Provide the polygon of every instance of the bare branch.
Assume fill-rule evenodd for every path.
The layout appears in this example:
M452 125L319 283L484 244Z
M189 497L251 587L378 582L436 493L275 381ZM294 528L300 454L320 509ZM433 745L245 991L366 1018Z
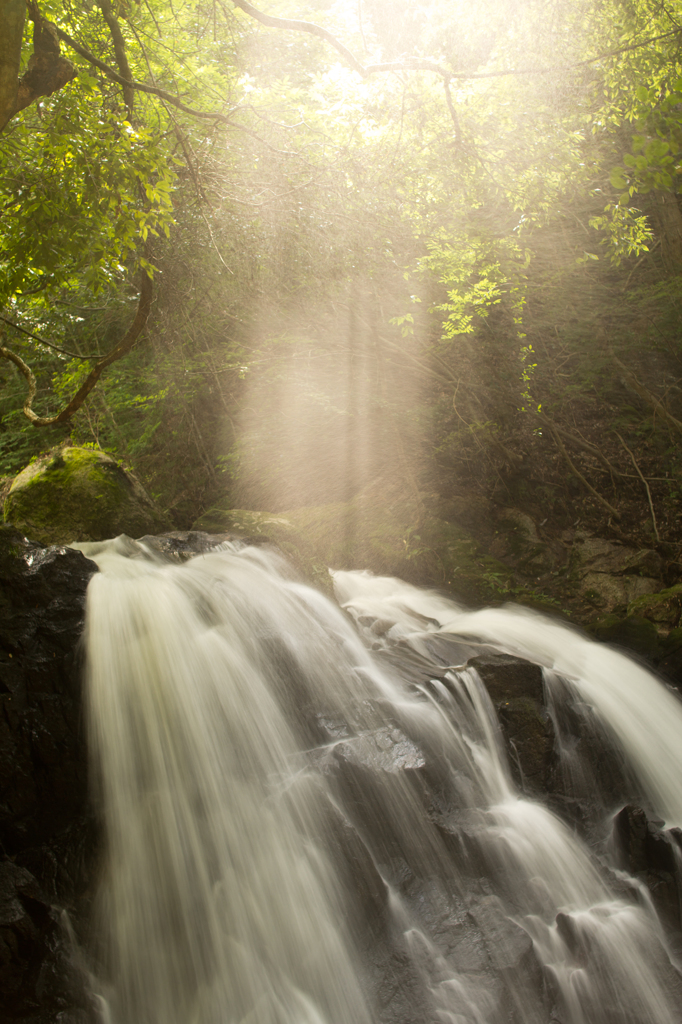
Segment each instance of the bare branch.
M454 72L443 66L419 57L406 57L398 61L369 65L362 65L345 45L329 32L317 24L305 21L272 17L260 11L246 0L232 0L235 5L257 21L266 26L305 32L316 36L328 42L343 56L351 67L364 77L373 73L389 71L414 70L427 70L438 74L448 81L452 79L464 80L500 77L553 74L560 70L569 70L587 65L611 56L615 56L678 35L677 29L634 43L612 50L603 52L590 58L568 65L558 65L547 67L534 67L487 72Z
M620 519L620 514L617 509L606 500L587 480L584 476L577 468L571 459L563 443L559 434L555 429L551 421L547 420L548 426L558 447L569 467L574 474L583 484L590 493L618 520Z
M539 419L548 426L550 430L558 433L589 454L595 457L613 477L618 479L624 476L604 455L598 447L582 439L550 419L543 411L538 412Z
M459 146L461 142L461 130L458 116L453 101L449 81L446 77L443 82L447 105L455 128L455 144Z
M676 429L680 433L682 433L682 422L672 415L665 406L646 386L641 383L632 370L628 367L611 350L611 355L615 363L622 371L628 381L634 389L668 424Z
M25 362L17 354L0 345L0 355L14 363L28 382L29 390L23 409L25 416L36 426L46 426L63 423L70 419L81 406L98 381L104 369L127 354L133 347L145 327L150 312L153 290L151 277L144 269L141 274L140 296L134 320L122 339L107 355L100 359L92 369L76 394L61 412L52 417L40 417L33 411L32 406L36 390L35 376Z
M86 361L101 359L103 355L99 354L92 356L84 356L78 353L73 353L58 346L14 323L6 317L0 315L0 320L12 327L14 329L24 334L43 345L55 351L68 356Z
M258 10L245 0L233 0L236 6L260 23L269 27L282 28L308 33L324 40L334 47L344 57L351 67L364 77L369 72L337 38L319 25L305 21L278 18L270 16Z
M641 480L644 485L646 492L650 509L654 533L657 541L659 544L661 539L658 531L655 513L650 489L647 481L641 471L634 454L631 450L625 443L623 439L618 432L614 431L615 432L623 447L630 456L636 471Z

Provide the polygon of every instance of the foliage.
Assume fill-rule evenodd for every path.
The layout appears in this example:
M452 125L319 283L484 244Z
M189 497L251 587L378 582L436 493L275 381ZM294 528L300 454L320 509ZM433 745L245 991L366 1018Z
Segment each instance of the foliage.
M661 8L644 0L582 0L548 10L543 3L363 0L361 25L355 4L271 0L269 15L320 21L366 65L394 62L394 71L360 75L319 37L261 26L230 4L187 6L150 0L116 8L130 74L158 94L135 91L132 107L112 77L63 44L79 71L75 82L16 116L0 140L0 283L3 317L62 351L3 325L3 341L30 365L38 381L37 405L46 413L58 410L86 377L93 358L114 346L134 317L139 266L154 268L155 305L146 335L129 355L109 368L68 428L42 434L21 421L25 382L7 362L0 365L0 460L7 475L57 440L92 443L130 462L184 527L219 499L272 509L349 499L377 476L446 497L473 487L504 502L552 503L552 514L570 516L569 472L539 415L546 413L574 432L588 421L648 443L661 424L617 379L610 352L616 351L646 379L647 387L674 404L680 295L670 223L677 206L677 172L682 152L678 1ZM120 72L120 55L98 5L49 1L42 13L106 65ZM676 459L661 446L648 464L651 476L676 472ZM598 418L595 397L616 410L608 424ZM625 428L618 417L628 403L634 413ZM539 468L537 480L521 470L531 461Z

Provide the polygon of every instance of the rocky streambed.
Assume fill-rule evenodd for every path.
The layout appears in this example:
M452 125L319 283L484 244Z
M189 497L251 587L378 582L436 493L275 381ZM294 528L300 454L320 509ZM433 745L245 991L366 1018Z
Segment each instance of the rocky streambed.
M98 876L101 848L95 781L89 777L84 729L81 639L86 587L97 566L76 549L35 544L9 525L0 529L0 844L0 1021L75 1024L94 1019L84 960L76 952L88 943L90 904ZM451 686L446 669L454 664L476 668L496 711L513 776L522 793L547 805L589 843L595 857L620 867L626 876L610 875L611 884L632 895L638 885L646 885L674 943L680 931L680 836L638 805L636 790L617 751L602 743L589 707L573 700L557 703L544 686L541 668L482 644L448 643L431 636L421 654L386 641L386 624L369 616L359 624L379 657L419 687ZM432 826L460 868L462 891L469 894L458 909L446 905L428 880L401 876L399 862L405 837L386 831L384 855L407 902L431 908L436 932L440 914L459 958L473 970L538 972L526 933L510 922L503 926L492 879L494 867L481 860L476 820L465 810L439 804L437 754L412 743L397 721L360 742L335 733L336 726L320 709L308 704L302 708L313 743L330 752L319 766L354 817L330 823L338 851L338 869L355 893L368 950L391 1009L386 1018L410 1024L421 1019L395 945L386 940L388 893L360 836L372 824L372 791L394 773L407 777ZM178 562L211 549L230 536L194 531L145 538L158 557ZM644 620L666 626L677 612L675 589L667 598L651 591L633 597L666 618ZM597 550L583 539L585 579L613 565L613 550ZM633 566L629 555L621 553L620 568Z

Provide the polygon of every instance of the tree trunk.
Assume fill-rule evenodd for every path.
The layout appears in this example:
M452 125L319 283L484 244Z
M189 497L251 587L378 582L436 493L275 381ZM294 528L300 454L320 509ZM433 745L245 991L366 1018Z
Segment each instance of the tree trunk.
M0 130L1 132L16 111L19 83L19 75L22 41L26 10L25 0L0 0L0 37L3 41L0 47Z

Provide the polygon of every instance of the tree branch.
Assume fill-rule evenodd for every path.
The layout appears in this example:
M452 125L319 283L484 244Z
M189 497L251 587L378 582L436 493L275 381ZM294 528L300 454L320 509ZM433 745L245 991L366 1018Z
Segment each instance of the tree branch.
M628 367L611 351L612 358L616 364L622 371L636 392L653 408L655 412L659 412L663 419L671 426L680 433L682 433L682 422L671 414L663 403L647 388L641 383L632 370Z
M131 85L133 77L127 58L125 42L118 20L113 11L109 0L98 0L98 4L111 35L117 64L123 80L123 92L124 100L128 113L128 117L132 116L135 92Z
M0 132L17 111L17 102L23 33L26 11L25 0L0 0L2 7L2 23L5 35L0 52Z
M247 127L234 121L228 116L218 111L210 112L198 110L187 105L176 96L160 88L133 80L127 80L123 77L113 68L98 58L61 29L56 29L59 38L92 65L102 71L108 78L124 87L148 94L157 96L169 104L193 117L221 122L245 133L271 150L280 155L300 157L298 153L278 149L268 143L255 132Z
M145 326L150 312L153 290L151 277L143 270L141 276L140 296L135 317L127 332L118 344L96 363L75 395L61 412L52 417L40 417L33 411L32 406L36 391L36 380L31 370L20 357L7 348L0 346L0 355L14 363L27 380L29 388L23 409L25 415L34 426L47 426L63 423L70 419L81 406L98 381L104 369L127 354L133 347Z
M338 39L322 27L310 22L272 17L258 10L245 0L233 0L234 4L255 20L268 27L283 28L308 33L324 40L334 47L344 57L351 67L364 77L369 72Z
M587 480L584 476L577 468L572 461L563 443L559 434L555 429L551 421L548 420L548 425L557 446L561 452L569 467L575 475L583 484L590 493L618 520L621 518L618 510L605 499Z
M598 54L591 58L568 65L537 68L513 69L488 72L454 72L440 65L422 58L414 57L406 57L399 61L368 65L361 64L347 47L328 31L315 23L290 19L277 18L263 13L246 0L232 0L235 5L263 25L309 33L328 42L343 56L351 67L364 77L373 73L389 71L414 70L427 70L438 74L447 80L456 79L463 80L538 74L543 75L585 66L610 56L617 56L621 54L679 34L677 29L609 51Z
M620 479L623 475L606 457L596 446L575 435L549 418L544 412L540 411L538 415L541 421L552 431L558 433L589 454L595 457L613 477Z
M0 104L0 133L14 115L40 97L52 95L76 77L77 71L71 63L60 54L58 31L56 26L42 17L35 1L28 2L29 16L34 23L33 36L34 49L29 59L27 70L21 78L15 79L15 85L8 89L8 70L15 65L15 57L20 56L20 35L18 54L16 50L16 39L10 38L9 53L0 64L0 73L2 77L2 88ZM19 30L19 21L10 18L10 32ZM9 14L14 14L10 3ZM23 17L20 22L23 28ZM5 46L4 39L1 45Z
M645 488L650 509L654 533L657 541L659 544L661 539L658 531L655 513L650 489L647 481L641 471L634 454L631 450L625 443L623 439L618 432L614 431L615 432L623 447L630 456L635 469Z
M16 330L35 340L41 344L55 351L68 356L86 361L94 360L102 358L101 354L93 356L84 356L77 353L70 352L52 343L16 324L4 316L0 315L0 320L7 324Z
M443 82L447 105L455 128L455 143L458 147L461 143L461 130L458 116L453 101L451 92L449 79L445 78Z

